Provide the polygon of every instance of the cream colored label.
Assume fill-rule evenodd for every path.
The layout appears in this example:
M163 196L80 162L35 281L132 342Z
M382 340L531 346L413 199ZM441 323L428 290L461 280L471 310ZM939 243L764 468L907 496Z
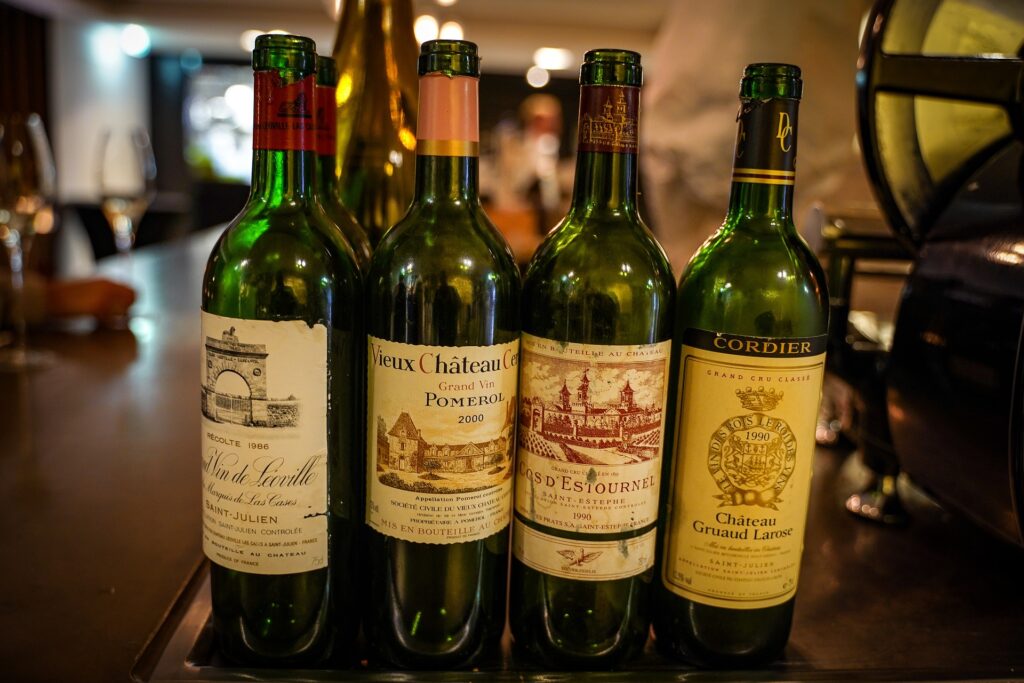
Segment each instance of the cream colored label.
M227 568L254 574L291 574L323 568L327 566L327 328L321 324L311 326L301 321L255 321L223 317L202 311L203 345L201 379L202 435L203 551L210 560Z
M634 576L653 566L666 400L670 341L647 345L590 345L560 342L524 334L521 376L513 551L525 565L550 575L583 580L607 580Z
M368 483L367 524L378 532L402 540L446 545L484 539L508 526L511 512L512 450L515 438L516 389L519 366L519 341L489 346L446 347L406 344L370 337L368 353Z
M754 609L778 605L790 599L796 591L807 510L814 446L814 433L824 368L824 337L789 340L720 335L688 329L681 352L680 403L662 578L667 588L681 596L702 604L735 609Z

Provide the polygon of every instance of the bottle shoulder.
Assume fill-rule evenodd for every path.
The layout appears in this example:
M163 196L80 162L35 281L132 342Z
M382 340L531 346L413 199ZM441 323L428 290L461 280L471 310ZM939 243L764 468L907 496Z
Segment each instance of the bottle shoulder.
M325 198L321 196L320 201L321 208L329 221L331 232L336 234L340 233L340 237L345 243L346 248L351 250L353 259L361 272L365 272L368 267L372 253L372 249L367 234L351 212L332 195Z
M448 206L418 207L414 206L396 225L386 232L375 250L371 264L371 272L380 277L388 273L403 270L409 274L426 275L444 271L484 274L495 273L513 279L518 287L520 283L519 271L508 243L479 206Z
M594 221L576 222L567 216L548 236L538 248L527 269L524 279L524 289L541 290L554 286L566 288L568 293L590 289L635 289L637 295L643 296L642 292L663 296L675 294L675 278L665 253L645 224L620 221Z
M327 275L338 286L358 287L360 279L353 252L341 236L332 233L330 221L322 211L305 202L289 203L270 207L260 202L250 202L234 220L230 222L215 244L207 263L207 277L220 270L247 270L254 273L274 269L285 271L307 278L321 278Z
M749 232L720 229L698 251L686 266L680 280L678 291L677 333L690 326L718 331L761 336L811 336L827 332L829 305L824 273L815 255L794 230Z
M575 221L570 216L555 228L533 258L525 276L523 294L523 326L525 331L550 339L580 343L622 345L645 344L668 339L671 334L676 285L671 268L663 251L642 223Z

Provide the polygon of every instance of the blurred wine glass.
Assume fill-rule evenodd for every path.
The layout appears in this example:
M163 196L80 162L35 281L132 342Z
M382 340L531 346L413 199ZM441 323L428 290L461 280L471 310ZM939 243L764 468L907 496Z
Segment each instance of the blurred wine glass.
M116 247L125 267L127 279L131 282L130 252L135 240L138 224L156 195L156 165L149 137L146 131L139 126L125 129L104 128L100 133L98 174L102 211L113 232Z
M0 123L0 239L3 243L8 257L11 281L10 319L13 325L13 334L8 344L0 349L0 371L20 370L44 366L52 361L52 353L28 348L24 304L24 269L36 232L44 233L52 229L54 220L53 205L56 190L55 169L50 146L41 117L35 113L24 116L13 116Z

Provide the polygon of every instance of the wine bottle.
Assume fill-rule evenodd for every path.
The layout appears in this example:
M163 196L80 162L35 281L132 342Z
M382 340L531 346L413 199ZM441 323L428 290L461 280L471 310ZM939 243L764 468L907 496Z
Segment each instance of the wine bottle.
M593 50L586 54L580 76L579 141L572 207L534 255L524 280L518 452L515 484L510 607L510 623L516 649L548 666L601 668L621 663L642 649L648 634L666 406L675 283L666 256L637 211L637 126L642 70L638 53L622 50Z
M346 0L342 6L333 55L339 70L336 98L337 108L337 152L335 172L340 182L340 198L366 232L372 245L376 246L384 232L404 215L413 196L415 175L416 127L416 40L413 33L412 0Z
M420 90L415 198L406 216L386 233L374 253L368 278L367 518L370 565L365 629L374 657L399 667L442 668L469 665L497 647L504 626L519 346L519 274L508 245L483 212L478 195L478 55L474 43L442 39L424 43L419 60Z
M311 39L287 35L260 35L253 53L255 89L253 183L247 204L219 238L208 260L202 291L203 362L201 367L203 546L210 563L214 626L222 653L231 660L254 664L289 665L316 663L331 655L336 634L346 643L353 640L358 620L353 587L343 580L351 571L353 542L361 520L357 418L360 401L355 391L358 351L362 342L362 293L358 270L349 247L319 209L314 196L315 136L313 109L315 46ZM335 584L348 593L332 596L332 573L344 574Z
M335 175L336 133L335 91L338 78L336 64L332 58L317 56L317 64L315 94L316 129L316 195L322 209L333 223L338 226L354 252L357 263L363 272L368 268L371 254L369 239L350 211L341 204L338 195L338 181Z
M782 64L754 64L747 67L741 82L738 130L730 205L724 222L691 259L679 284L673 358L678 379L678 408L674 452L669 457L672 482L664 499L662 545L655 598L654 627L658 646L664 651L708 666L748 666L771 660L782 652L790 631L808 504L816 417L823 375L829 299L821 266L795 229L792 218L798 107L802 84L798 67Z

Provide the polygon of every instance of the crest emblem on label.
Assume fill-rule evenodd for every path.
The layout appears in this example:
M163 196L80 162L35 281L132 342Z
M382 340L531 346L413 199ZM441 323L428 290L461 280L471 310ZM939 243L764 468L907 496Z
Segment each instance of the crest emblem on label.
M756 412L734 416L726 420L713 432L708 449L708 469L722 493L719 497L720 507L744 505L776 509L782 493L796 466L797 440L787 421L765 414L777 407L783 400L783 392L760 387L756 390L749 387L735 391L742 407Z

